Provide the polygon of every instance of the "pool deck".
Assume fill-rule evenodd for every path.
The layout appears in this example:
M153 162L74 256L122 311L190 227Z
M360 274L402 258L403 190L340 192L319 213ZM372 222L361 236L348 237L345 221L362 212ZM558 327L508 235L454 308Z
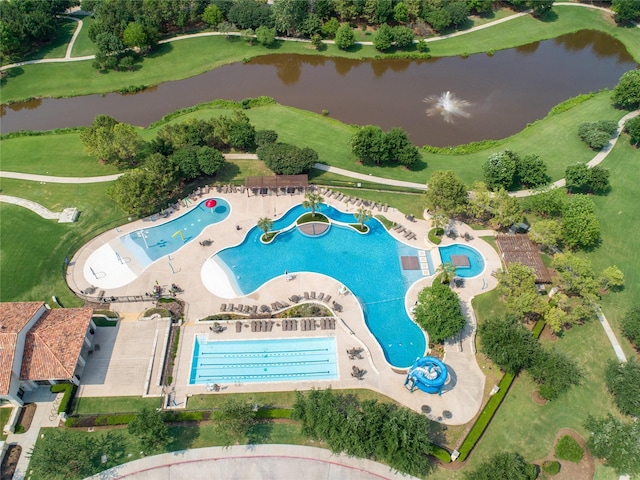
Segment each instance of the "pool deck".
M446 342L444 360L451 374L442 396L409 391L403 387L405 373L393 368L386 362L382 349L365 324L362 309L351 293L339 294L342 283L323 275L312 273L295 273L288 279L283 275L272 280L251 294L230 300L213 294L206 287L201 276L204 262L219 250L238 244L259 218L266 215L278 217L303 200L303 195L250 196L240 193L221 194L213 190L201 198L217 197L226 199L231 205L230 215L223 221L205 228L201 235L168 257L159 260L143 270L127 285L116 288L103 288L105 297L141 295L151 292L157 283L168 289L174 283L185 291L177 296L186 303L185 315L175 367L174 384L171 388L171 406L183 409L192 395L211 394L204 385L188 385L195 336L199 334L220 340L283 338L318 336L334 336L337 341L339 379L331 381L246 383L223 386L222 393L305 390L315 387L350 388L368 388L379 392L418 412L427 404L431 409L430 418L452 425L467 423L475 417L490 386L485 386L485 377L475 359L475 320L471 306L472 298L497 286L497 280L490 273L502 266L496 250L478 236L493 235L492 231L477 232L462 223L453 225L459 234L470 233L474 238L468 242L459 242L473 247L483 255L486 265L482 274L472 279L466 279L464 288L455 289L459 295L469 322L461 335ZM344 308L336 313L336 330L287 331L275 325L271 332L252 332L246 326L240 334L236 332L234 324L219 323L228 328L218 335L208 330L213 322L197 322L201 318L220 312L221 303L268 305L278 301L291 303L288 297L314 291L328 294ZM67 272L67 280L73 290L80 293L93 285L85 276L85 263L92 253L119 236L174 218L187 210L183 207L165 219L142 219L104 233L87 243L72 259ZM417 237L410 241L393 230L388 231L398 240L413 247L431 251L434 270L441 264L437 248L425 241L430 225L429 219L410 222L398 211L390 207L387 212L372 211L409 228ZM144 310L155 306L154 301L130 303L112 303L110 308L139 323ZM434 277L423 277L408 290L405 303L407 311L414 305L419 291L430 284ZM145 390L144 384L125 389L114 381L112 395L138 395ZM111 390L107 383L80 390L81 395L102 396ZM119 263L114 255L103 262L105 275L118 275ZM344 211L354 211L355 207L325 196L325 203ZM349 360L346 350L355 347L364 347L363 360ZM359 380L351 376L353 364L366 371L364 378ZM145 389L153 396L163 392L157 384ZM206 238L214 241L209 247L198 243ZM441 245L455 243L446 237ZM451 412L451 418L443 418L444 411ZM159 350L163 340L161 335L157 342ZM155 382L155 374L146 381ZM111 376L103 375L106 382Z

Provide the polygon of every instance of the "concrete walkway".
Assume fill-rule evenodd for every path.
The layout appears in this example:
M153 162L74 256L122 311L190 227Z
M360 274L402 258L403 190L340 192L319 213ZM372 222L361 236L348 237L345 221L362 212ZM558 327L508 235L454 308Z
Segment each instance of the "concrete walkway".
M59 219L61 214L59 213L53 212L48 209L40 204L33 201L21 198L10 196L4 195L0 195L0 202L12 204L20 206L29 209L43 218L48 219Z
M167 480L189 480L201 478L214 478L218 480L245 479L260 480L283 479L333 479L356 480L418 480L413 477L392 471L388 466L369 460L341 455L334 455L329 450L312 447L274 444L272 445L246 445L227 447L215 447L192 449L147 457L124 464L90 477L93 480L119 479L140 480L162 479Z
M18 434L12 433L7 436L6 444L17 444L21 446L22 450L17 465L13 480L23 480L27 475L29 460L28 455L38 439L41 427L56 427L60 424L57 410L63 394L52 394L47 387L40 387L33 391L26 393L24 399L25 403L36 403L37 407L30 427L24 434Z

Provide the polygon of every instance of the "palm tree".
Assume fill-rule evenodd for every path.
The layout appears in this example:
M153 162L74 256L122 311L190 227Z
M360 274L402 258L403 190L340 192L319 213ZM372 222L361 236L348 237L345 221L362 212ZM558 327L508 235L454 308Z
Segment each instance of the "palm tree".
M273 226L273 221L268 217L261 217L257 222L257 226L264 231L265 236Z
M324 199L321 195L314 192L309 192L305 194L305 198L301 205L305 208L310 208L312 212L312 217L316 216L315 215L315 211L324 200Z
M446 225L449 223L450 219L445 213L440 210L436 210L431 216L431 220L432 226L438 230L442 229Z
M367 209L363 206L359 207L355 214L354 214L359 223L362 228L365 222L372 217L372 213L371 210Z
M441 280L443 284L447 284L452 280L455 275L456 271L456 267L450 262L444 262L438 267L437 272L442 276Z

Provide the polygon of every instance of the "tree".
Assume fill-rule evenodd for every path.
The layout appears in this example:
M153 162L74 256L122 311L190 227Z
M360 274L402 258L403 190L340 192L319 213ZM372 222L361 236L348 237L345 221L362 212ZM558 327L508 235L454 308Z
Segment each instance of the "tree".
M196 152L197 159L200 172L205 175L211 176L218 172L225 164L225 159L223 154L219 151L213 148L205 146L201 146Z
M187 147L177 150L171 157L171 161L177 166L182 178L189 180L192 180L199 177L201 172L200 166L198 160L196 147Z
M365 207L362 206L358 208L358 209L354 215L356 218L361 227L363 226L365 222L371 218L372 218L372 214L371 210L370 210Z
M171 437L162 412L154 409L143 408L128 425L127 429L130 434L138 438L143 449L148 452L152 451L166 444L170 441Z
M255 143L257 147L259 147L268 144L272 144L277 142L278 136L277 132L273 130L257 130L255 133Z
M547 172L547 165L540 157L534 154L530 154L523 157L516 157L516 169L515 176L522 185L528 188L533 188L540 187L548 183L549 179Z
M355 44L355 35L352 29L348 24L344 24L337 29L335 33L335 43L337 47L343 50L347 50L348 49Z
M547 304L543 298L539 295L535 283L536 275L533 269L517 262L509 264L508 270L505 271L499 270L496 275L499 283L498 288L499 293L505 297L508 312L519 318L532 318L530 317L544 314L547 308Z
M515 316L506 316L502 318L488 318L479 325L478 331L481 342L481 351L504 371L515 374L531 366L539 346L536 340L528 329Z
M450 25L454 25L456 28L463 24L466 20L467 21L470 10L466 0L459 0L455 1L444 2L444 9L448 12L450 19Z
M385 23L381 24L373 37L373 45L377 50L382 51L386 51L392 46L394 39L393 29Z
M604 120L606 121L590 122L581 123L578 127L578 135L589 147L595 150L599 150L608 144L612 136L617 131L617 122Z
M393 15L394 20L399 23L405 23L409 21L409 12L406 4L401 1L395 5Z
M535 17L543 17L547 12L551 11L554 1L555 0L528 0L526 4L528 8L531 8Z
M456 274L456 267L450 262L442 262L438 267L436 271L440 278L442 284L448 284L452 281Z
M619 107L628 110L632 110L638 108L640 105L640 70L635 69L625 72L621 77L618 83L614 88L612 98L613 103Z
M213 27L217 26L224 21L224 16L222 12L218 6L214 4L209 4L205 9L201 17L204 22Z
M636 145L636 146L640 145L640 116L629 120L625 124L625 132L630 135L630 143Z
M495 190L501 187L507 189L512 185L516 171L517 160L518 156L509 150L495 153L491 155L483 165L484 181L490 189Z
M469 196L467 212L466 213L470 216L481 221L485 221L488 217L492 209L492 196L484 182L475 181L472 186L472 190Z
M416 322L428 333L431 344L441 343L446 339L460 333L466 324L466 319L462 312L459 299L456 293L451 290L449 286L436 282L430 287L423 289L418 295L418 300L414 312Z
M313 192L307 192L301 205L305 208L310 208L312 212L312 217L315 216L315 211L319 208L321 203L324 202L324 198L320 194Z
M610 288L615 289L621 289L624 285L624 274L616 265L605 268L600 275L599 282L602 288L606 290Z
M159 203L157 184L158 182L155 176L149 174L142 169L135 169L130 170L120 177L108 188L107 193L123 211L131 215L143 216L154 211Z
M627 362L620 362L616 360L610 360L605 371L605 381L607 388L612 395L618 408L623 414L635 417L640 417L640 364L634 358L630 358Z
M418 148L412 143L410 141L406 132L400 128L394 127L384 135L384 143L386 150L386 158L390 161L395 161L408 167L412 166L421 159L421 158Z
M223 437L223 443L227 446L238 443L249 434L251 428L255 423L255 416L253 404L238 399L230 398L222 403L220 410L217 413L214 427Z
M110 139L113 128L118 122L112 117L105 115L99 115L94 118L92 125L83 130L80 134L80 139L83 143L86 152L90 155L98 156L101 161L109 161L111 156L110 145Z
M514 480L535 480L538 475L537 470L535 465L527 463L523 457L518 452L502 452L494 455L475 469L464 474L465 480L501 480L505 479Z
M265 162L266 166L276 174L293 175L304 173L309 171L318 160L317 152L309 148L305 148L301 149L293 145L280 143L270 143L257 148L256 153L259 159Z
M274 27L274 21L270 7L265 4L262 4L253 0L237 0L230 9L227 15L227 19L236 25L240 30L250 28L255 29L261 26Z
M622 320L622 331L625 337L635 344L637 350L640 350L640 306L636 306L631 308L626 313Z
M493 222L501 227L507 227L522 220L523 214L519 199L514 196L510 196L504 188L500 188L494 195L491 202L491 210L493 217Z
M544 316L544 320L547 325L553 333L557 334L561 332L565 325L569 323L568 315L562 308L555 306L548 308Z
M464 212L468 202L467 197L468 195L466 185L457 177L453 171L435 171L432 175L430 179L425 197L428 207L434 210L439 209L449 216Z
M150 44L148 37L143 26L136 22L130 22L127 27L124 31L123 36L123 42L125 46L132 47L136 47L141 48L148 47Z
M368 125L358 129L355 134L351 137L350 141L351 151L357 157L365 164L371 163L378 164L384 163L388 158L388 149L386 141L386 136L383 130L377 126Z
M615 14L615 19L617 23L632 22L640 17L640 4L635 0L612 0L611 5L611 9Z
M95 473L102 452L98 450L98 445L95 438L84 435L80 435L75 430L57 429L49 429L43 434L47 441L39 441L34 447L30 455L29 468L37 472L45 478L63 477L70 478L82 478L87 477Z
M559 188L550 188L528 198L527 203L527 210L537 214L543 217L558 217L561 215L564 205L566 196L564 190Z
M393 29L393 36L395 44L399 48L405 48L413 44L414 37L414 33L412 29L407 27L401 26L394 26Z
M93 124L89 127L81 132L80 138L83 143L88 154L98 156L101 161L109 163L123 161L130 163L137 152L142 146L144 142L137 132L136 128L127 124L119 123L111 117L104 115L99 115L94 120Z
M143 164L140 168L144 171L153 184L157 189L157 197L163 198L168 198L175 194L178 183L177 166L169 159L159 153L154 153L145 157Z
M255 40L255 34L253 29L249 28L250 29L245 29L240 32L240 35L243 40L247 42L248 45L253 45L253 41Z
M230 139L229 143L231 147L241 150L251 150L255 148L255 127L247 122L235 122L231 128L230 133Z
M599 165L596 165L588 170L588 188L592 193L597 194L602 194L607 193L610 189L610 174L609 170L604 168Z
M259 26L255 31L256 36L256 40L264 46L268 46L274 44L276 39L276 28L270 28L263 26Z
M483 14L491 11L492 7L492 0L467 0L467 3L471 11L474 11L479 14Z
M328 38L335 38L340 27L340 22L334 17L332 17L323 24L321 31L324 36ZM355 33L353 36L354 43L355 41ZM350 46L353 44L349 45ZM347 48L349 47L344 47Z
M562 238L562 226L556 219L548 219L546 220L541 220L533 223L528 233L529 239L543 248L547 250L552 250L558 246Z
M305 0L274 0L272 7L271 7L276 27L278 31L286 33L287 36L291 36L297 32L307 15L308 2Z
M268 217L262 217L258 219L257 223L257 227L263 231L265 235L270 231L273 225L273 221Z
M440 32L451 25L452 21L450 13L438 1L438 4L426 4L423 10L422 16L432 27L436 32Z
M124 44L117 35L111 32L105 32L97 35L95 42L99 53L109 56L113 56L119 54L125 50Z
M302 23L299 28L300 33L308 37L312 38L316 35L321 38L320 33L322 29L323 24L322 20L316 13L312 12L313 13L309 13Z
M547 350L539 346L531 366L529 367L528 372L539 385L538 391L541 397L550 401L554 400L564 393L572 386L576 386L580 384L583 378L583 374L575 362L562 352L554 350Z
M595 214L595 207L593 201L585 195L578 194L572 196L563 208L563 235L565 244L573 249L582 248L590 248L594 246L599 242L600 236L600 226L597 218Z
M632 476L640 474L640 422L634 421L626 422L615 417L610 412L606 417L597 419L589 415L585 423L585 428L592 433L587 442L587 447L594 456L604 459L606 464L611 467L620 475L628 474Z
M563 253L555 255L552 265L558 275L560 281L559 286L565 292L578 295L584 297L592 297L597 293L598 285L590 260L571 253Z
M325 46L322 40L322 36L319 34L313 34L311 37L311 43L317 51L324 50Z

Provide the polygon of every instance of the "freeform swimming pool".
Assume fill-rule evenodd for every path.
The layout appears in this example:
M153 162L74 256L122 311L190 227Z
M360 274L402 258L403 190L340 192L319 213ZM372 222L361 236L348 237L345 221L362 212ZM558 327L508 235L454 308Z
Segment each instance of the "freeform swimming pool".
M483 271L485 267L485 262L483 256L475 249L466 245L458 244L454 244L444 247L439 247L442 263L451 263L451 255L460 255L468 257L469 261L469 267L456 267L456 275L460 277L471 278L480 275Z
M221 384L253 382L299 381L310 380L329 380L338 378L337 368L336 341L334 337L295 338L283 339L228 341L209 341L203 336L196 336L189 383L196 384L217 383Z
M120 240L126 248L134 254L136 258L143 266L147 266L160 258L171 254L178 250L186 243L194 239L208 226L220 222L229 216L230 206L226 200L219 198L208 198L203 200L197 205L193 206L184 214L168 222L145 229L137 230L121 237ZM205 205L208 200L216 200L216 206L208 209Z
M412 284L423 276L422 270L403 270L401 263L401 256L419 257L417 249L398 241L390 235L378 220L372 218L366 222L370 230L368 234L362 235L351 228L333 224L326 235L315 237L304 236L296 227L281 233L268 246L259 241L263 232L255 227L249 230L242 244L220 251L210 260L222 265L230 281L235 283L238 291L243 295L251 293L268 281L289 272L313 272L327 275L344 284L357 298L363 310L367 326L381 346L385 356L391 365L401 368L411 366L417 357L424 355L426 347L425 333L409 318L404 304L406 292ZM280 230L289 226L301 215L309 210L297 205L275 221L272 230ZM320 211L331 219L346 223L355 223L354 214L341 212L330 206L322 205ZM336 292L327 292L340 304L340 299Z

